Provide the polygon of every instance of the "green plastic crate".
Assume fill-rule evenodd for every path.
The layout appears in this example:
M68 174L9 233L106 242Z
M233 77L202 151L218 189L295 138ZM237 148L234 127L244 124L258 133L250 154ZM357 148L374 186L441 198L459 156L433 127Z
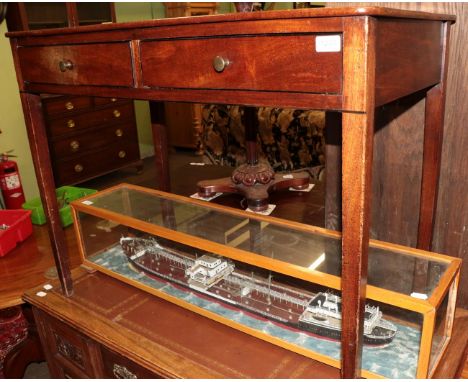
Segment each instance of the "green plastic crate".
M68 203L82 197L96 193L98 190L68 186L64 186L57 189L56 190L57 199L59 204L59 213L62 226L67 227L73 223L73 219L70 207ZM36 225L42 225L46 223L46 218L40 198L36 198L26 202L22 206L23 209L30 210L32 211L31 218L32 223Z

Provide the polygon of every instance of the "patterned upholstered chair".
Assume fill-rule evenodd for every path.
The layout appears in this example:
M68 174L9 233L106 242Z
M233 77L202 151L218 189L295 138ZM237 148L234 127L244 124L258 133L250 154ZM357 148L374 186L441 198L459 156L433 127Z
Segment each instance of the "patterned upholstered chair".
M300 169L306 170L315 178L320 179L325 165L324 118L324 112L264 107L256 108L258 121L257 149L260 158L268 161L275 171L292 171ZM236 167L246 161L245 137L245 128L242 122L243 107L226 105L204 105L203 110L202 126L203 130L202 143L207 162Z

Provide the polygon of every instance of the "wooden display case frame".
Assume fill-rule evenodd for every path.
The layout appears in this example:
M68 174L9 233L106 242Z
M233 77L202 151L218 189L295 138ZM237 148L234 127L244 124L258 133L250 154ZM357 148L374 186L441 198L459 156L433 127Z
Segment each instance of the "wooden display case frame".
M244 250L187 234L94 206L89 201L122 189L134 190L172 201L199 206L216 211L222 212L246 219L252 218L266 224L270 223L310 234L314 234L337 239L341 239L341 233L335 231L269 216L265 216L186 197L129 184L120 184L71 203L74 220L75 231L83 264L145 291L209 318L274 344L335 367L340 368L340 361L308 349L293 345L194 305L126 277L88 260L86 256L83 236L80 227L78 213L81 212L123 225L147 233L251 265L340 291L342 286L340 277L270 258ZM444 255L375 240L370 240L369 246L427 260L433 260L447 264L447 268L429 298L425 300L367 284L366 298L407 310L419 313L423 316L420 347L416 378L429 378L436 368L450 340L454 316L457 291L460 274L461 260ZM430 370L430 358L437 310L448 293L448 302L445 329L446 337ZM381 378L382 376L366 370L362 370L362 376L368 378Z

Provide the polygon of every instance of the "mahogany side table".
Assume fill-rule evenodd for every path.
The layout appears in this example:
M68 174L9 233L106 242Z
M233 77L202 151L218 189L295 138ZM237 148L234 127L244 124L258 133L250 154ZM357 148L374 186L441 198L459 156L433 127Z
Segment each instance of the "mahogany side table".
M448 44L453 16L373 7L350 7L219 15L37 31L9 33L32 153L41 194L45 207L59 275L66 295L72 295L73 286L64 238L60 225L39 93L89 95L162 101L186 101L200 103L226 103L253 106L271 106L338 111L342 112L342 296L343 302L342 341L342 377L358 377L360 366L368 250L372 159L375 108L417 91L426 90L426 112L418 244L422 248L429 247L434 220L443 127ZM166 131L158 116L154 118L153 133L159 177L159 188L169 190ZM218 72L212 63L217 56L226 64L224 70Z

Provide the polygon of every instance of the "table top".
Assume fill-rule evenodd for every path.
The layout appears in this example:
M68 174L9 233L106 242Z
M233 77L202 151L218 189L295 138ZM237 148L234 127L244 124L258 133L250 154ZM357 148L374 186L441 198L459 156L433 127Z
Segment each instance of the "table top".
M372 7L346 7L320 8L289 10L268 11L237 13L190 17L182 17L140 21L123 23L113 23L87 26L68 28L59 28L30 31L11 32L6 34L8 37L12 37L40 35L51 35L77 32L114 30L119 29L142 28L156 26L205 23L230 21L265 20L307 18L338 17L369 16L392 18L419 19L434 20L455 21L456 17L453 15L414 11L371 6Z
M18 305L23 303L22 296L25 290L29 289L45 282L50 281L54 274L54 260L48 233L46 226L33 226L33 234L4 257L0 257L0 309ZM80 262L79 255L76 249L76 242L73 228L69 226L65 231L67 246L70 256L71 266L77 266Z

